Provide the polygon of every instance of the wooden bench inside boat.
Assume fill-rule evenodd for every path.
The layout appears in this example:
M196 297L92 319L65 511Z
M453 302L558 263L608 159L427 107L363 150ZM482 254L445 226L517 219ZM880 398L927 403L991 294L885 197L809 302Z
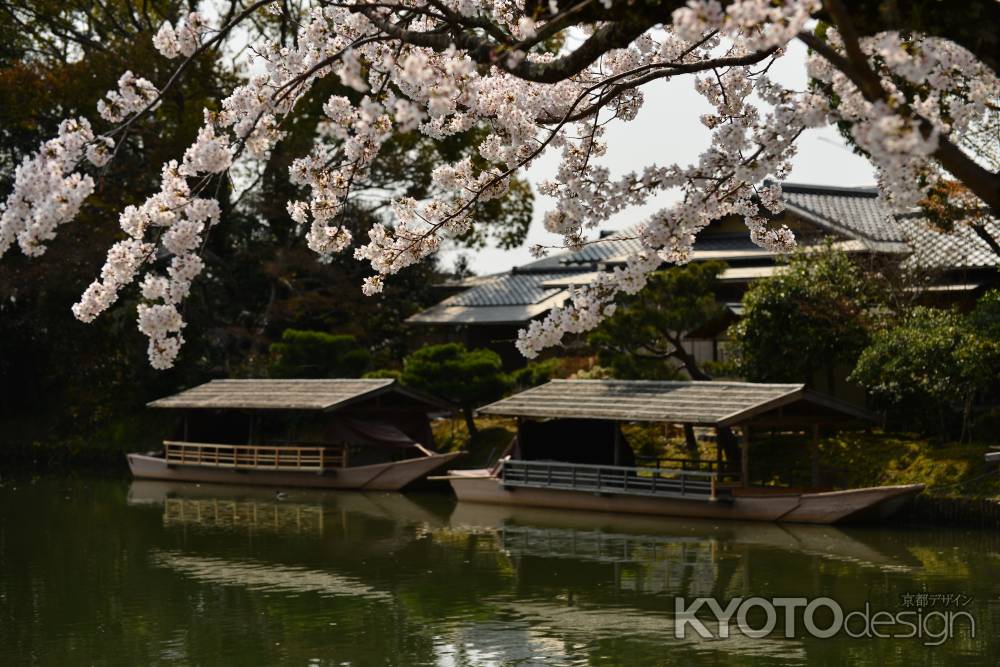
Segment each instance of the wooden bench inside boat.
M198 466L237 469L282 470L307 471L321 472L328 469L347 467L347 448L341 445L238 445L176 441L164 441L164 455L168 465Z
M717 501L717 473L674 469L591 465L549 461L505 460L502 464L499 476L504 486L570 490L599 493L665 497L710 501Z

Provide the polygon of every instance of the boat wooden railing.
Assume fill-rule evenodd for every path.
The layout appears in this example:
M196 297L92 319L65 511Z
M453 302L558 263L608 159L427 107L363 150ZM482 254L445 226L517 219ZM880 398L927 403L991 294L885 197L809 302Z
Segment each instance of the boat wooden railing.
M305 471L322 471L330 468L345 467L347 463L347 452L345 447L338 445L317 446L275 445L236 445L179 441L164 441L165 458L168 464L240 469L288 470Z
M525 487L583 491L597 493L618 494L708 500L716 500L717 473L687 470L577 464L551 461L536 461L504 460L499 475L504 487Z
M643 467L662 469L680 468L682 470L697 470L709 472L738 472L738 464L712 459L698 459L674 457L652 456L636 456L636 461Z

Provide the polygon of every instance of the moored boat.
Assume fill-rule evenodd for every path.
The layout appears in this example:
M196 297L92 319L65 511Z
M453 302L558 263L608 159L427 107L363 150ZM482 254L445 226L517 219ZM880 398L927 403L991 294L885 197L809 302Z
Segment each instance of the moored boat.
M813 486L819 486L818 436L820 425L858 423L869 415L852 405L805 389L804 385L705 382L579 381L554 381L482 408L480 413L518 417L518 434L510 448L492 469L448 472L447 478L460 501L522 506L712 519L752 520L823 524L886 519L924 489L921 484L835 490L798 489L750 484L750 432L755 427L811 433ZM716 428L717 455L714 461L656 460L656 466L639 466L618 425L623 421L668 423ZM725 446L733 428L742 431L738 447ZM663 461L681 467L661 467Z
M785 492L780 490L756 495L741 495L732 489L719 488L715 496L692 492L686 497L675 495L627 494L618 489L604 487L583 490L557 489L540 485L536 488L520 486L513 488L505 484L503 466L508 464L504 461L499 471L487 470L449 471L448 478L457 497L461 501L529 507L537 507L709 519L753 520L819 524L830 524L871 519L886 519L923 489L921 484L878 487L827 492L807 493ZM633 469L638 475L643 469Z
M253 379L249 380L217 380L150 403L150 407L182 411L179 437L164 441L163 452L127 454L130 470L137 479L381 491L397 491L411 486L456 460L463 452L435 453L428 415L452 410L451 405L402 387L390 379L340 379L294 380Z

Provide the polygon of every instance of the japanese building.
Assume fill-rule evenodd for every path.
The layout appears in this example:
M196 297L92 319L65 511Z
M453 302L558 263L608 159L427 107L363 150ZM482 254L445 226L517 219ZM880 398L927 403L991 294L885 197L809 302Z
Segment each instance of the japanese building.
M799 246L808 247L828 243L863 262L906 269L919 277L919 289L925 299L933 303L971 301L997 280L1000 259L974 230L964 226L950 233L936 232L920 214L894 215L881 203L874 188L850 188L783 183L784 212L773 220L773 225L786 225L795 232ZM525 362L514 346L518 330L569 300L573 287L587 284L598 273L622 264L641 245L625 231L607 235L606 240L575 251L554 254L503 273L473 277L449 286L453 293L438 304L408 318L410 325L433 328L434 338L461 341L471 347L488 347L498 352L507 366L515 367ZM723 260L728 266L719 277L718 297L734 320L741 314L741 298L750 283L782 270L779 254L754 245L741 218L732 218L716 221L699 234L691 261ZM711 330L688 333L685 344L699 361L719 359L727 322ZM991 221L987 231L1000 240L1000 223Z

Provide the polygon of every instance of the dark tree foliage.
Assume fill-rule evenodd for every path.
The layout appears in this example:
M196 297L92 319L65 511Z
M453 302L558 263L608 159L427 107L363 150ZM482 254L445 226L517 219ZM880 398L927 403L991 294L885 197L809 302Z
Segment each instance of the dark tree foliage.
M287 329L282 333L280 342L272 343L270 347L271 362L270 373L271 377L288 378L359 378L369 365L371 356L368 350L360 346L354 336L346 334L330 334L319 331L308 331L292 329Z
M403 383L454 403L461 408L470 434L476 434L477 430L473 417L473 412L475 408L501 397L511 385L511 379L503 372L501 359L495 352L485 349L469 350L459 343L424 346L406 358L400 378Z
M590 345L596 348L599 364L610 369L615 377L629 379L677 379L682 367L693 380L711 379L681 344L685 334L724 319L724 310L715 297L717 277L725 267L725 263L710 261L671 268L653 275L646 289L639 295L626 297L617 306L614 315L606 320L589 338Z
M830 387L834 370L839 366L853 367L860 353L868 343L871 331L884 313L888 287L880 276L865 271L844 253L827 248L801 251L776 276L753 283L743 298L744 313L742 319L729 330L741 372L751 382L803 382L812 385L818 373L826 373Z
M917 306L896 322L876 332L872 337L871 343L861 354L851 378L867 388L874 404L887 412L893 421L937 432L943 436L952 435L956 424L960 425L959 438L967 434L975 402L995 404L1000 386L1000 291L994 290L982 296L973 311L965 315L949 310Z
M567 374L562 359L556 358L551 358L538 361L531 361L523 367L511 372L511 380L518 391L541 385L554 378L565 377Z

